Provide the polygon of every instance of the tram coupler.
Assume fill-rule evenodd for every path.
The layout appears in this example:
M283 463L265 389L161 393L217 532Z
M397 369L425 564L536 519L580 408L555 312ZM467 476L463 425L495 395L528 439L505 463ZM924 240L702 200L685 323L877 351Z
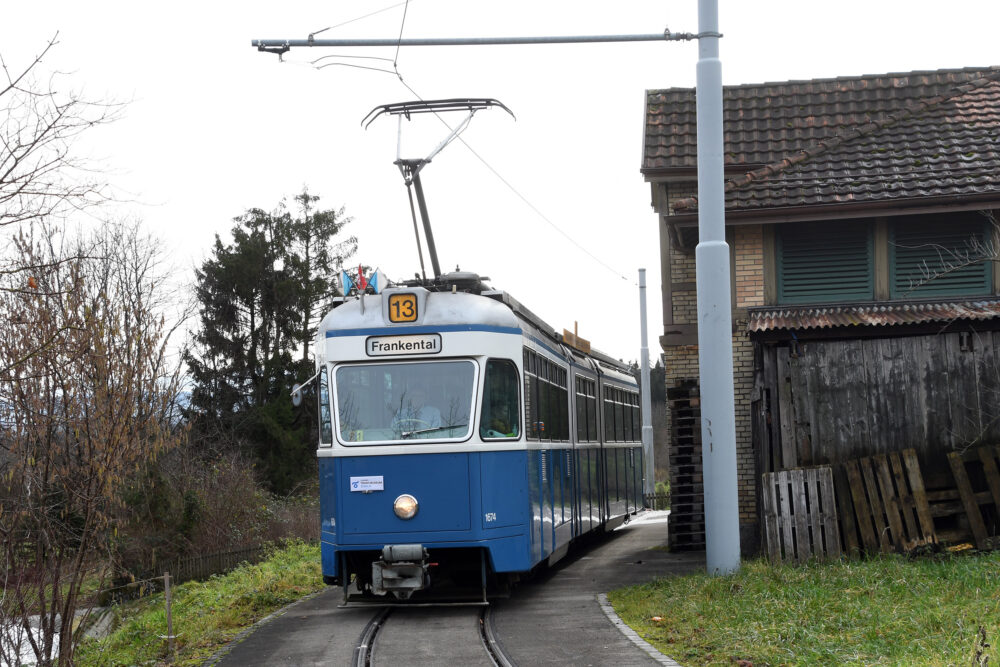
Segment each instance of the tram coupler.
M381 560L372 563L372 593L379 596L390 592L398 599L408 599L414 592L428 587L430 583L428 559L429 555L426 549L420 544L403 544L399 545L387 545L383 547Z

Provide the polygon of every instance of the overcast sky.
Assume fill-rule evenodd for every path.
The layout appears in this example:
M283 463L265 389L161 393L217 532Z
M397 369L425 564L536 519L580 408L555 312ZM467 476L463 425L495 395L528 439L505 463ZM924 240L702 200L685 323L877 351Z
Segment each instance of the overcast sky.
M181 271L190 271L206 257L216 232L227 239L233 218L252 206L268 209L307 186L328 207L345 206L360 244L357 260L383 269L390 278L407 278L419 269L405 187L396 166L396 119L381 118L364 131L359 122L376 105L415 99L412 90L422 98L496 97L517 115L516 121L499 109L479 112L463 137L480 157L458 142L448 147L421 173L442 268L476 271L512 294L557 329L574 327L597 347L627 361L640 357L637 268L648 268L650 349L656 359L661 325L657 228L640 168L644 89L694 85L697 48L693 43L480 47L409 47L373 49L293 49L282 62L249 46L254 38L299 38L334 25L317 37L396 38L439 37L612 34L697 32L697 1L539 1L411 0L403 24L403 4L355 22L351 21L396 4L391 0L307 2L37 2L5 2L0 22L0 50L10 68L27 62L57 30L61 41L47 66L74 73L71 80L92 97L131 101L122 121L92 133L82 150L103 158L112 181L129 200L114 213L141 218L164 242ZM997 0L837 2L721 0L720 13L723 78L729 84L1000 64L996 36L1000 10ZM404 123L402 157L424 157L448 132L432 115ZM394 56L401 75L343 66L316 69L310 62L332 55L374 56L390 60L324 59L391 70Z

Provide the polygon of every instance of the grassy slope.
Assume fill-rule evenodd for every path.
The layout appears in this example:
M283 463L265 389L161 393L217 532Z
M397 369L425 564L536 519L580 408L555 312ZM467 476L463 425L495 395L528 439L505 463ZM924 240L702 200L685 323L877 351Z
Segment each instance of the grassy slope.
M724 577L693 576L673 578L613 592L609 597L620 616L645 639L684 665L733 664L741 658L755 665L843 664L932 665L973 664L979 626L984 626L991 644L1000 641L1000 552L974 555L933 557L911 560L901 557L885 557L872 560L774 567L763 561L744 562L740 573ZM1000 662L995 647L986 650L993 662Z
M323 587L318 546L298 543L277 551L267 560L256 565L245 565L225 575L214 577L205 582L188 582L172 590L172 614L178 665L199 665L242 630L281 607ZM86 642L79 651L77 663L81 665L136 665L163 664L166 657L167 642L159 637L166 634L166 619L163 593L119 609L120 621L115 631L103 640Z

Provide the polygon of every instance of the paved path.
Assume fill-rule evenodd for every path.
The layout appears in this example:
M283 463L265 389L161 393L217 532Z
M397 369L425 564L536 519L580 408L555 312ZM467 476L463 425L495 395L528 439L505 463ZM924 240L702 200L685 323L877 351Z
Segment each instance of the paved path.
M497 632L509 654L521 665L654 665L659 663L637 646L616 627L603 611L597 596L619 587L641 583L660 577L695 571L704 568L704 554L671 553L664 550L667 526L665 513L650 513L644 518L621 527L594 547L558 564L549 574L519 587L511 598L497 603L496 622Z
M665 513L651 512L596 541L594 545L575 552L542 575L515 588L511 598L494 602L495 628L505 651L520 665L645 665L668 664L661 656L654 657L627 637L606 614L598 598L601 592L662 577L704 569L704 554L672 553L664 551L667 526ZM340 588L330 588L314 597L291 606L240 641L217 664L228 666L283 665L348 665L361 632L374 612L368 608L337 608L341 600ZM443 661L459 664L447 656L466 655L469 645L449 645L448 633L443 633L433 642ZM404 610L406 614L435 614L432 608ZM455 637L464 637L466 633L455 633Z

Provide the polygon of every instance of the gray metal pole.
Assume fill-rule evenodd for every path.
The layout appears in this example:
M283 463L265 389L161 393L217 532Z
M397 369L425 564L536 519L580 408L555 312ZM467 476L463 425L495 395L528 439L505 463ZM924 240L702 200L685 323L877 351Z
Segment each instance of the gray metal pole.
M651 402L651 387L647 324L646 289L646 272L645 268L639 268L641 347L641 382L642 438L644 466L644 495L649 496L655 493L655 470L653 444L653 436Z
M419 170L413 170L412 180L416 193L418 205L421 214L429 255L431 260L435 278L441 277L441 273L439 264L433 235L429 221L429 218L419 175Z
M445 38L407 38L403 39L391 38L369 39L262 39L252 40L252 46L269 49L280 49L294 47L321 47L442 46L514 45L586 43L660 41L682 41L696 39L697 35L689 33L672 33L667 30L662 33L623 35L549 36L525 37Z
M699 55L696 86L699 241L696 251L698 332L702 417L702 453L704 480L707 570L711 574L727 574L739 570L740 556L735 429L729 246L725 241L724 217L723 124L722 84L718 32L718 0L699 0Z

